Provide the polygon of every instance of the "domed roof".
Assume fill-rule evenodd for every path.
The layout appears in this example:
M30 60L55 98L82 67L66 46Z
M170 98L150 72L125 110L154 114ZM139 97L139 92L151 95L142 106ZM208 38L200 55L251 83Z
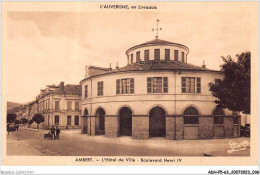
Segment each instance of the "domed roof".
M149 45L175 45L186 48L189 52L189 48L186 46L181 44L175 43L169 41L163 40L157 38L155 39L150 41L134 46L130 48L125 52L127 52L133 49L138 48Z
M142 44L139 45L150 44L174 44L174 43L164 40L159 39L156 39L149 41Z

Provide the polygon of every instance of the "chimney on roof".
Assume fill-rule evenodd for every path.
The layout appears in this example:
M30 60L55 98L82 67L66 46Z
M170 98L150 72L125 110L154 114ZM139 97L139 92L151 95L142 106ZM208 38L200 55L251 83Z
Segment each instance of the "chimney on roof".
M206 68L205 61L203 59L203 63L202 68Z
M109 71L112 71L111 62L110 64Z
M116 70L119 70L118 61L117 63Z
M63 92L64 90L64 83L65 82L61 81L59 86L61 91Z

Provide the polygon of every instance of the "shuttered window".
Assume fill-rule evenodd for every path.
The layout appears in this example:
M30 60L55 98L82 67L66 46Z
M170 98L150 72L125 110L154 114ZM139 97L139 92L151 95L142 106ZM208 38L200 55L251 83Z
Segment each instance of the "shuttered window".
M166 77L147 77L147 93L168 93L168 78Z
M186 78L184 77L182 77L182 93L185 93L186 91Z
M168 77L163 77L163 91L164 93L168 93Z
M103 81L99 81L101 82L98 82L98 90L97 88L98 92L97 95L100 96L104 95L103 94Z
M134 78L127 78L125 79L117 79L116 82L116 94L127 94L131 93L130 94L134 93Z
M116 94L120 94L120 79L117 79L116 82Z
M88 85L85 85L85 98L88 98Z
M182 93L201 93L201 78L189 77L182 77L182 81L181 83L182 89Z
M201 79L199 78L197 78L197 93L201 93Z
M134 78L130 78L130 93L133 94L134 92Z
M151 77L147 77L147 93L152 93L152 78Z

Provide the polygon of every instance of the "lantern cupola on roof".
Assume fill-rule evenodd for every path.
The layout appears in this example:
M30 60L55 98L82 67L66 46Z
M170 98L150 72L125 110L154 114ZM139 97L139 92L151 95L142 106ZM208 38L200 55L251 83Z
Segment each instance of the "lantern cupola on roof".
M189 52L189 48L186 46L181 44L175 43L169 41L158 39L158 31L163 29L162 28L158 28L158 24L159 20L157 18L157 28L152 30L157 32L157 35L156 35L154 40L149 41L142 44L137 45L130 48L126 51L127 58L127 62L128 64L132 64L138 62L163 61L178 61L182 62L187 63L187 56Z

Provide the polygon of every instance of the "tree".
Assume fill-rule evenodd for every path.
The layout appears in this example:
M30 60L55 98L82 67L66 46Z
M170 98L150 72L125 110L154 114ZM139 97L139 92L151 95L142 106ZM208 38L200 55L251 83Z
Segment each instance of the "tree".
M32 119L28 121L28 125L30 125L28 126L29 128L31 124L35 123L34 122Z
M11 113L7 114L7 123L14 123L16 118L17 118L17 115L13 113L9 114Z
M39 114L35 114L32 119L36 124L37 122L37 127L39 132L39 124L45 121L45 119L43 115Z
M213 96L217 98L215 101L219 107L223 108L227 108L232 111L241 112L245 114L250 114L250 79L251 71L250 73L251 65L250 67L251 61L251 52L245 52L235 56L237 56L237 61L234 61L230 56L222 57L224 62L220 67L222 72L224 76L223 80L216 79L215 83L209 83L210 90Z
M16 124L21 124L21 120L15 119L14 122Z
M34 121L32 119L28 121L28 124L31 125Z
M28 123L28 119L24 118L22 118L21 121L22 124L24 124Z

